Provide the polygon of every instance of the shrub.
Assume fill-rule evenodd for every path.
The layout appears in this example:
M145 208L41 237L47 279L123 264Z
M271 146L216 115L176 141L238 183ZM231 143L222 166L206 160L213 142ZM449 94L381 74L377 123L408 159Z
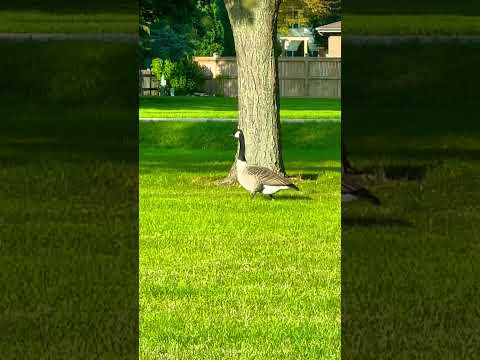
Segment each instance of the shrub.
M190 94L200 89L204 81L203 73L199 65L190 59L185 59L175 62L168 59L164 59L157 58L152 61L152 72L160 81L162 74L167 82L167 86L175 89L175 93L180 95L185 94Z

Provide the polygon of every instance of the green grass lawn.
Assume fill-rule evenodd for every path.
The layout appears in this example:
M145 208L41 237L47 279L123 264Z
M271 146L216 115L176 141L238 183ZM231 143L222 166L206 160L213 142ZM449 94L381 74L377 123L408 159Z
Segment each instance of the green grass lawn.
M0 217L0 267L0 282L2 286L0 308L1 329L0 348L5 359L50 359L61 353L68 358L94 358L108 352L117 358L133 356L136 352L137 339L132 331L135 327L138 311L136 295L138 257L136 220L138 214L135 179L138 167L134 156L136 149L132 147L111 147L95 144L83 145L61 144L50 139L16 138L0 138L0 203L2 210Z
M138 15L133 11L129 13L87 12L89 13L76 12L72 13L57 13L42 11L25 10L21 11L4 10L0 12L0 32L16 32L20 33L31 32L54 33L69 33L84 32L93 33L97 32L104 33L120 32L133 33L138 32Z
M0 42L0 119L0 285L0 346L2 359L63 359L130 358L137 356L138 300L138 159L136 108L137 77L135 70L137 59L136 45L90 42Z
M354 166L370 170L372 178L362 180L383 203L379 209L363 203L342 204L342 292L342 350L346 359L442 359L473 358L480 352L479 343L470 341L478 332L480 321L477 313L480 288L475 285L480 277L480 240L480 202L479 185L480 159L477 85L480 75L475 69L480 60L480 45L450 44L408 44L392 46L348 45L348 55L343 58L343 104L342 132ZM371 54L375 54L375 66L372 66Z
M480 132L477 119L464 109L435 108L422 110L421 109L369 109L370 119L350 118L350 125L346 125L345 134L353 165L371 171L371 179L362 181L382 200L382 207L376 208L359 203L342 206L342 317L345 321L344 351L364 359L377 359L394 353L396 358L429 358L438 353L440 358L466 358L479 351L478 344L466 346L467 339L478 331L480 324L478 317L471 315L477 311L477 300L480 296L479 288L475 285L480 275L479 263L480 199L478 191L480 184L478 139Z
M480 17L476 16L442 15L360 15L344 14L342 22L344 34L349 35L422 35L480 35Z
M238 118L238 103L236 98L213 97L174 96L176 97L141 97L139 114L140 118L223 118L234 119ZM340 119L341 113L341 105L339 99L297 98L282 98L280 103L281 109L280 113L282 119L329 119L336 120Z
M140 359L176 358L187 359L340 359L340 240L339 147L340 123L285 124L283 128L285 162L288 173L295 177L301 192L285 192L272 201L259 197L254 200L240 186L224 187L213 184L228 172L235 150L235 143L230 136L236 125L227 123L141 123L140 131Z

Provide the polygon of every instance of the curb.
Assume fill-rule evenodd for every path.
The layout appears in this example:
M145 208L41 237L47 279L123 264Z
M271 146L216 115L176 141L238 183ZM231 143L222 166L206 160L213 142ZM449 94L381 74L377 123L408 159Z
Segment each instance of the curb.
M239 121L233 118L229 119L223 118L139 118L139 122L172 122L207 123L209 122L214 123L231 123ZM280 121L283 123L315 123L336 122L341 122L341 119L285 119Z

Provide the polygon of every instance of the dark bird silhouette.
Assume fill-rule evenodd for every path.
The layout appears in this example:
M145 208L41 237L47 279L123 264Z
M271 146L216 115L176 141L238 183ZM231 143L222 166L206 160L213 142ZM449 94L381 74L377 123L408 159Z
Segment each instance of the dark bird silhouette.
M362 186L355 184L352 180L348 175L342 174L341 185L342 202L348 202L358 200L366 200L377 206L381 205L379 199L372 194L372 193Z
M352 167L349 160L348 160L346 148L342 137L341 144L342 148L341 149L341 161L342 173L347 174L356 175L360 175L364 173Z

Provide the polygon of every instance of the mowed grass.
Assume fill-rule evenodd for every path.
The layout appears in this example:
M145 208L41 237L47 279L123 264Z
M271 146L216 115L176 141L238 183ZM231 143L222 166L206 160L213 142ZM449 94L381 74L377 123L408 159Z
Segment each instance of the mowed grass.
M357 120L359 124L347 126L346 137L353 165L371 172L369 178L363 180L367 187L381 199L382 205L379 209L360 203L342 206L342 316L345 320L343 350L366 359L377 359L379 355L387 357L392 353L399 358L409 358L413 355L425 358L435 354L443 358L468 358L479 351L478 343L467 345L472 334L476 334L480 325L478 318L470 315L477 311L478 287L474 286L480 274L479 264L480 196L477 190L480 185L478 157L480 153L478 146L479 127L465 110L451 109L412 110L412 109L370 110L371 118ZM394 126L389 127L385 120L396 121Z
M380 198L383 206L376 208L364 203L353 203L342 206L342 307L343 335L342 350L346 358L371 359L387 358L404 359L441 359L475 358L480 349L478 342L474 341L480 327L478 312L479 287L474 285L480 277L479 255L480 196L479 191L480 128L476 87L480 74L470 71L479 63L480 45L450 44L410 44L395 46L348 46L349 57L344 57L343 110L342 134L354 165L371 173L371 178L362 180L370 190ZM371 63L371 53L376 53L375 67Z
M132 356L137 353L135 330L138 311L136 290L137 280L138 233L135 220L138 215L137 189L136 185L137 163L132 155L137 150L133 147L109 147L91 143L87 146L58 143L47 139L18 138L14 139L1 137L0 142L0 201L2 212L0 217L1 259L0 282L2 286L0 345L4 359L50 359L61 353L67 358L95 358L98 354L107 352L119 358Z
M289 174L295 177L301 192L285 192L272 201L259 197L253 200L242 188L218 186L213 183L227 174L235 152L235 143L230 136L236 125L227 123L141 123L140 131L140 359L178 358L186 359L340 359L340 222L339 123L285 124L283 128L285 162Z
M51 33L113 33L117 32L128 33L134 33L138 31L138 16L134 10L129 13L90 12L84 13L80 11L74 12L63 12L59 13L43 11L25 10L21 11L17 10L4 10L0 12L0 32L28 33L28 32Z
M480 35L480 16L442 15L381 15L377 14L373 15L361 15L345 14L343 17L343 30L346 35Z
M0 42L0 94L0 207L0 299L0 346L2 359L39 359L66 358L71 359L126 358L138 356L138 149L136 92L137 88L136 72L128 72L136 67L136 46L93 42ZM112 93L111 87L119 89Z
M236 98L214 97L174 96L176 97L141 97L139 114L140 118L215 118L238 119L238 102ZM282 98L280 104L280 115L282 119L327 119L336 120L340 119L341 111L340 99L297 98Z

